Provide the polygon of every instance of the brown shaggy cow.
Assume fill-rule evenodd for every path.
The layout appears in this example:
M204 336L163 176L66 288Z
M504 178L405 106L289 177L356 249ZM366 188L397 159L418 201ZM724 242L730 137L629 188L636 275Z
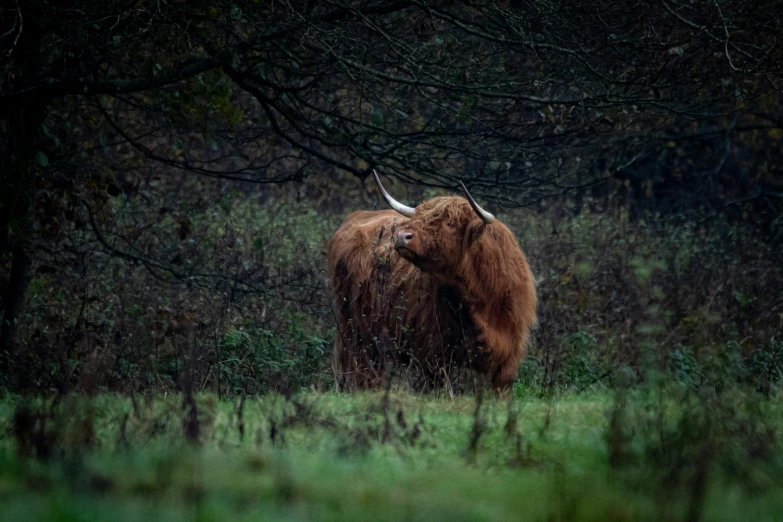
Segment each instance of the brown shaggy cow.
M476 204L463 185L465 197L436 197L413 208L400 204L388 195L375 173L380 191L393 210L353 212L328 242L329 271L337 303L337 328L335 347L335 371L340 385L351 384L361 388L379 385L383 374L398 363L418 366L430 380L448 378L451 368L468 366L489 377L497 391L510 386L516 376L520 362L527 349L529 332L536 322L536 296L534 279L525 256L508 228Z

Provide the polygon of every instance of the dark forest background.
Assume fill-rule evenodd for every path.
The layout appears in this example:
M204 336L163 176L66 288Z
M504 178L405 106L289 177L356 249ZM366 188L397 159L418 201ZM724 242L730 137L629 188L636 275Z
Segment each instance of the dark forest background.
M350 210L382 208L368 174L377 169L396 198L409 204L456 190L460 181L516 233L538 279L540 325L519 377L517 389L575 390L673 377L691 386L744 382L767 394L776 389L783 374L783 12L776 1L532 1L508 2L394 1L213 2L157 1L55 2L17 0L0 6L0 289L2 313L0 386L17 391L133 391L210 389L225 394L332 387L330 355L334 324L325 265L325 242Z

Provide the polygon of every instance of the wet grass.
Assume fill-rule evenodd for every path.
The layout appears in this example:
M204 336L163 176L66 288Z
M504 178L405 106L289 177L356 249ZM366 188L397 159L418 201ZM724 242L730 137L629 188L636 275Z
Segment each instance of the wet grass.
M136 399L109 395L28 400L8 396L0 402L0 520L80 521L85 520L489 520L780 520L783 515L783 456L777 436L783 417L778 401L738 395L715 400L681 395L637 392L621 398L601 393L566 396L556 400L531 398L510 403L493 398L478 402L474 397L436 398L399 393L335 394L308 393L289 398L274 395L253 399L220 400L207 394L196 397L193 405L178 395Z

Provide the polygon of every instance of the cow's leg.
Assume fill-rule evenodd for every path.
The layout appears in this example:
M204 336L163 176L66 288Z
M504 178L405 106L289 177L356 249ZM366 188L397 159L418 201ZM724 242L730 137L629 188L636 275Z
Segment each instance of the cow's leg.
M342 350L342 346L339 333L335 336L335 340L333 346L332 363L332 367L334 378L335 392L340 392L343 386L343 372L342 363L340 359Z
M518 372L519 362L518 358L511 357L500 365L496 369L492 376L492 386L496 393L504 397L512 387Z
M344 392L349 391L357 386L357 378L355 357L350 348L350 344L346 347L345 340L338 332L335 339L333 347L332 367L335 378L335 390L338 392Z

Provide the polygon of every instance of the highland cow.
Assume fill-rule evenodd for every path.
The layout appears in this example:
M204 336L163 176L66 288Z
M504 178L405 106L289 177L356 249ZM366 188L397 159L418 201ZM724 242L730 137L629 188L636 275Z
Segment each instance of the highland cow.
M496 390L503 390L512 384L527 349L529 333L536 322L536 296L534 279L525 256L509 229L476 203L462 184L465 197L436 197L413 208L398 203L384 190L378 175L374 174L380 192L393 210L353 212L328 242L329 273L336 300L337 330L334 351L335 371L339 385L353 385L359 388L379 386L384 375L396 365L417 366L431 382L449 378L452 369L467 367L487 376Z

